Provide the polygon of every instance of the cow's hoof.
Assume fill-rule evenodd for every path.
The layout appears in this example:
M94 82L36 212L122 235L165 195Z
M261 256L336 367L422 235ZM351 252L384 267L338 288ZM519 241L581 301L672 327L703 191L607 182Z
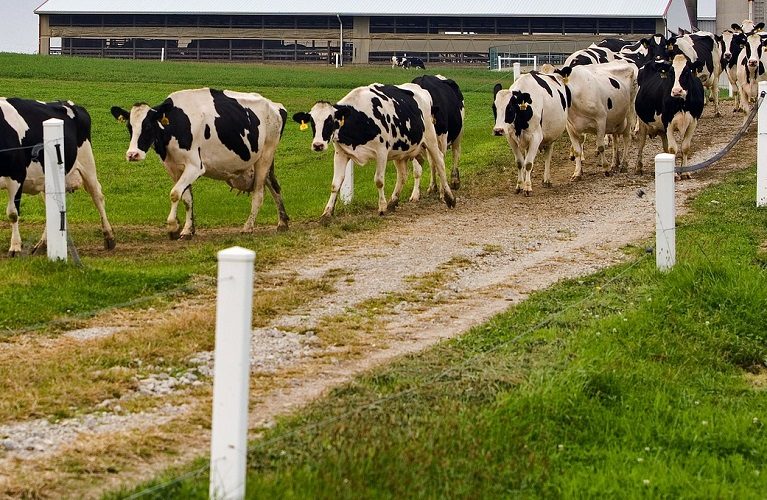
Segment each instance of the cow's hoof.
M391 213L395 211L398 205L398 201L390 201L387 205L386 212Z
M522 192L522 188L521 187L517 187L515 190L515 194L520 194Z
M409 202L413 203L417 203L420 199L420 197L418 196L412 196L409 198Z
M38 252L42 251L47 250L47 244L43 242L39 242L33 246L30 252L30 255L36 255L37 253Z
M436 187L434 186L429 186L427 190L426 189L426 194L429 195L433 195L436 191Z
M326 227L330 225L331 221L331 216L327 214L323 214L320 218L319 221L320 225L324 226Z
M613 175L613 172L610 170L605 170L604 173L605 177L609 177Z
M717 118L722 116L720 112L718 111L717 111L714 116L717 117Z
M570 155L570 161L575 161L576 158L575 155Z
M192 240L194 235L192 234L194 233L184 233L186 234L181 234L178 239L180 240L187 241Z
M180 237L180 230L175 230L177 231L169 231L168 233L169 239L174 240L178 240Z
M544 181L543 183L543 187L547 188L551 188L552 186L552 182L550 181Z
M618 171L621 173L627 173L628 171L628 167L625 165L621 165Z
M288 224L286 223L280 223L276 228L278 232L287 232L289 228Z
M530 190L526 190L525 189L524 194L526 197L530 197L532 195L532 191Z
M9 251L8 254L9 257L13 258L21 254L21 251Z
M582 176L580 175L574 175L571 177L571 181L580 181L582 178Z
M459 190L461 185L460 180L458 179L452 179L450 185L451 189L455 190Z
M444 195L443 199L448 208L454 208L456 205L456 198L452 195Z
M105 250L114 250L116 246L116 243L114 238L105 238L104 242L104 246Z

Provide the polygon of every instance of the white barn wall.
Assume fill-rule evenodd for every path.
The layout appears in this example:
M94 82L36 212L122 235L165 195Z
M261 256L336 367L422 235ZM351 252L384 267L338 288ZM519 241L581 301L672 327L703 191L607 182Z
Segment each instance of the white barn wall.
M690 17L684 0L671 0L667 12L667 29L672 33L677 33L678 29L681 28L690 31L691 29Z

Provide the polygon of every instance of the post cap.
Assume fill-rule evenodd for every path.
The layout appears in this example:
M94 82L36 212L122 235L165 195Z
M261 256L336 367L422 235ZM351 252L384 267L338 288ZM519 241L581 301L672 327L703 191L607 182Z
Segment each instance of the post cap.
M43 124L44 127L49 126L58 126L63 124L63 120L56 118L51 118L44 121Z
M219 261L237 262L253 262L255 259L256 253L251 250L237 246L235 246L220 251L216 254Z

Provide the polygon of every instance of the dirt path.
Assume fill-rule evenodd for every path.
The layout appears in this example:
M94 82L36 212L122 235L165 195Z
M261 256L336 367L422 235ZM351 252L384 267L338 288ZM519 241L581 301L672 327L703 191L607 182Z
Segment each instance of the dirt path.
M255 430L269 425L276 416L291 412L356 375L407 353L415 352L477 326L530 294L562 279L586 275L627 258L621 249L629 244L640 244L654 234L653 176L625 174L605 178L589 157L583 182L569 182L572 166L563 148L558 148L553 164L554 188L540 188L540 172L535 172L533 197L510 194L485 199L467 198L460 190L457 210L449 211L442 206L415 207L405 203L380 232L358 234L345 240L343 246L329 248L312 257L280 266L267 274L298 273L309 280L337 273L335 290L254 332L254 372L277 380L274 391L254 391L251 423ZM48 460L72 448L74 438L83 448L124 431L169 432L144 414L115 425L67 423L69 432L58 432L53 425L45 427L45 445L38 449L23 444L0 455L0 484L8 492L27 491L21 478L49 478L31 488L38 494L62 495L60 473L45 466ZM117 474L68 478L69 487L76 486L77 496L94 496L103 490L149 478L164 467L207 453L208 435L202 429L173 450L173 454L157 453ZM687 198L729 171L747 166L755 161L755 125L747 136L715 167L677 185L678 212L683 213ZM732 115L728 103L723 106L724 119L713 119L707 113L699 126L693 162L710 157L730 139L740 126L742 115ZM313 332L331 323L342 324L371 309L375 314L374 334L362 335L352 349L318 344ZM198 379L189 378L157 392L161 415L186 423L199 417L190 401L184 401L184 389ZM0 437L11 436L23 443L23 433L40 432L40 422L21 422L0 427ZM649 165L660 144L656 139L645 150L645 165ZM161 404L164 395L173 394L179 403L170 410ZM198 353L203 374L210 368L210 353ZM507 171L508 185L513 186L517 172ZM119 334L119 326L107 325L108 334ZM193 299L181 307L201 307ZM153 380L151 387L164 387L161 380ZM427 280L428 290L413 285ZM103 419L114 419L107 411ZM131 314L121 313L121 321Z

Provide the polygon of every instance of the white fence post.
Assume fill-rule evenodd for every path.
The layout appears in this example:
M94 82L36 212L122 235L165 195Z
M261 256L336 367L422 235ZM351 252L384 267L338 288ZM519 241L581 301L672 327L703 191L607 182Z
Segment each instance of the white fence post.
M209 494L211 499L243 499L245 492L245 478L247 454L248 410L249 389L253 283L253 266L256 252L239 247L233 247L218 252L218 270L212 423Z
M757 170L757 178L756 183L757 187L756 200L757 207L762 207L767 205L767 103L762 100L762 104L759 108L758 113ZM767 82L759 82L758 87L757 103L762 95L767 95Z
M659 270L664 271L670 270L674 265L676 256L675 247L675 220L676 216L675 199L675 155L664 153L655 156L655 184L656 200L655 204L656 214L656 265Z
M45 171L46 228L47 252L49 260L67 260L67 233L66 210L65 172L64 155L64 125L62 119L48 119L43 124L44 157Z
M165 61L165 49L163 46L161 49L161 55L160 62Z
M340 188L340 197L343 203L347 204L351 203L353 199L354 187L354 162L351 160L347 163L345 172L344 179Z
M519 62L514 62L513 65L513 69L514 81L515 81L520 77L521 71L521 66Z

